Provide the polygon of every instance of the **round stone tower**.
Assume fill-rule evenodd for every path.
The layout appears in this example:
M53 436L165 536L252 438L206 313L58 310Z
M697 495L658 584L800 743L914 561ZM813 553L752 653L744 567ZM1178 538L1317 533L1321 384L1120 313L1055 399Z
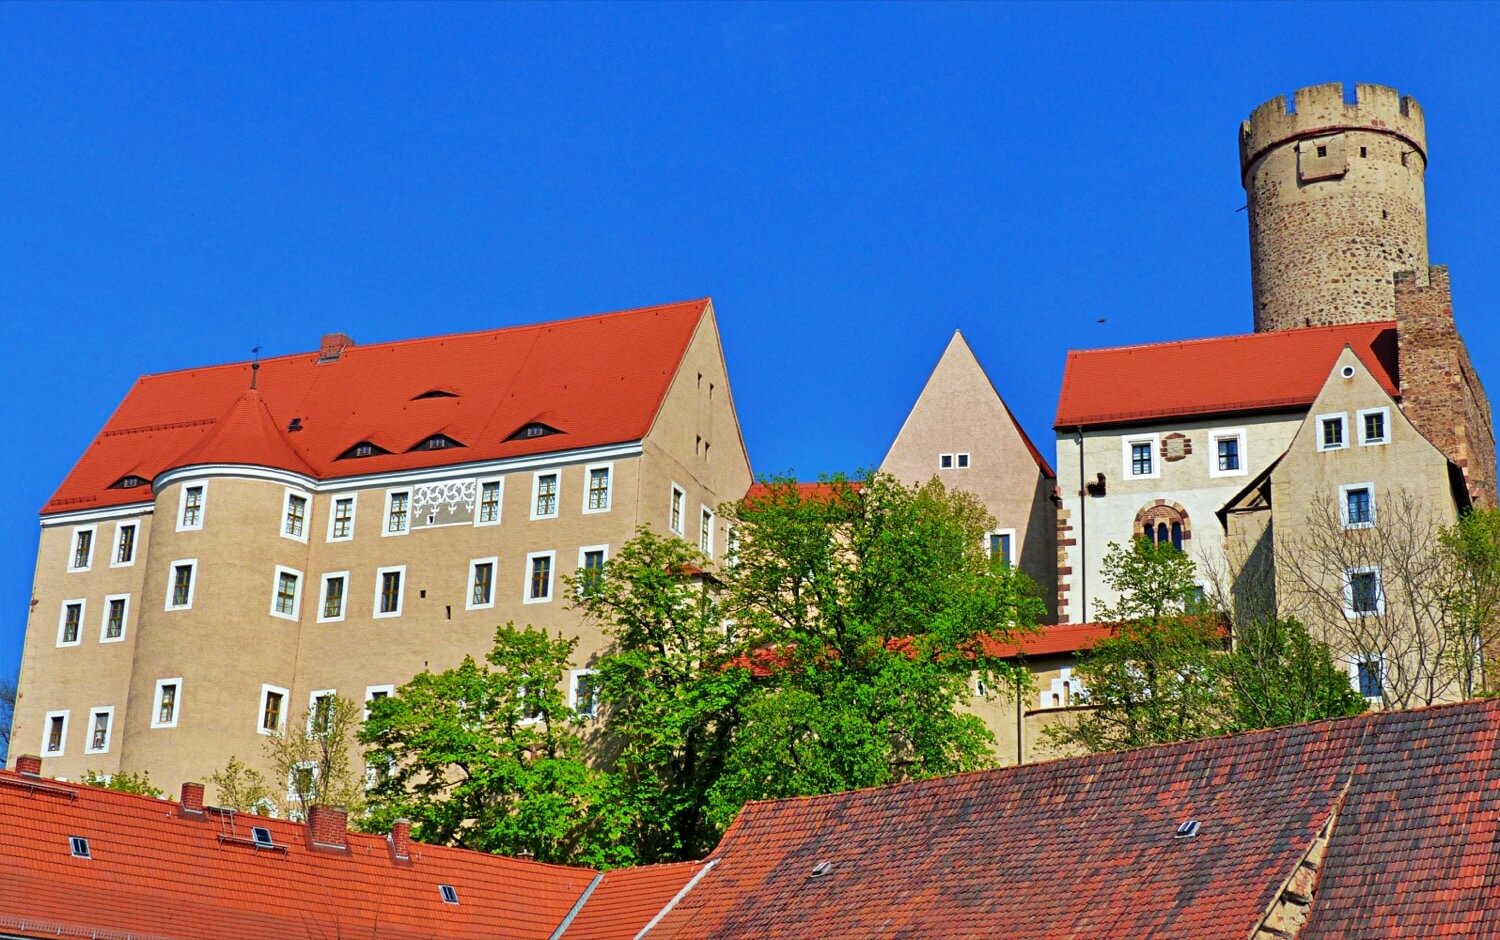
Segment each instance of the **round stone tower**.
M1418 102L1386 86L1358 84L1356 104L1347 104L1341 83L1333 83L1298 89L1291 111L1281 95L1259 106L1241 126L1239 138L1241 171L1248 203L1256 332L1313 326L1395 319L1394 272L1413 271L1421 283L1426 283L1428 264L1424 179L1427 159L1424 116Z

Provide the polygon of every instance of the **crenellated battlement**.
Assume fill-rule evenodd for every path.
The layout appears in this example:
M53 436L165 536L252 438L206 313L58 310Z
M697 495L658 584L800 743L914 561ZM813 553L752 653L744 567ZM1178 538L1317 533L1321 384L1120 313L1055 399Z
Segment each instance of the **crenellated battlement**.
M1241 125L1239 138L1242 179L1252 163L1267 151L1283 143L1338 130L1351 131L1359 130L1390 134L1406 141L1426 159L1425 118L1420 104L1411 96L1401 96L1397 90L1386 85L1356 84L1356 103L1346 103L1343 83L1325 83L1295 90L1292 107L1288 108L1285 96L1278 96L1259 105Z

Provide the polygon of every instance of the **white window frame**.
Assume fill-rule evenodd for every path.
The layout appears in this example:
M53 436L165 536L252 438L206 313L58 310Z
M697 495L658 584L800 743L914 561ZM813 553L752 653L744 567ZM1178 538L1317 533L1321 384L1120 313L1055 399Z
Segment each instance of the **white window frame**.
M954 455L954 469L969 469L972 464L970 457L970 453L966 452L956 452Z
M715 512L706 505L700 503L700 512L698 530L698 549L709 559L714 558L717 517ZM703 531L705 516L708 526L706 545L704 538Z
M42 731L41 746L40 752L43 757L50 758L65 756L70 720L70 710L54 710L45 713ZM63 720L59 740L59 748L54 751L48 749L51 735L51 727L54 719L59 717Z
M1348 658L1346 666L1349 674L1352 690L1360 694L1359 671L1360 662L1376 661L1380 672L1380 686L1382 694L1378 696L1363 696L1368 703L1378 703L1384 700L1384 689L1389 675L1386 658L1382 652L1375 654L1351 654Z
M334 495L330 503L328 523L326 533L326 542L333 543L352 541L356 530L356 525L358 501L356 492L345 495ZM335 535L335 529L338 503L348 499L350 506L349 529L348 535L340 537Z
M1347 449L1349 445L1348 413L1340 412L1338 413L1327 413L1317 415L1315 421L1315 442L1317 452L1328 452ZM1334 446L1325 446L1323 429L1324 423L1329 420L1336 420L1342 425L1341 444Z
M183 681L181 677L158 679L155 684L153 697L150 727L153 729L174 728L178 726L183 705ZM171 722L160 722L160 715L163 689L169 686L175 687L174 704Z
M380 685L372 685L366 687L364 697L364 719L368 720L370 713L369 704L374 701L377 693L383 693L387 697L394 696L396 688L394 684L382 684Z
M198 582L197 573L197 559L179 559L171 561L168 566L168 581L165 594L165 612L191 610L193 603ZM181 605L173 605L177 569L185 565L191 569L186 603Z
M404 599L407 586L406 570L407 566L403 565L379 567L376 569L375 586L373 598L372 615L373 619L384 619L399 618L404 608ZM400 585L395 611L382 612L380 608L382 597L384 575L392 572L398 573L400 577Z
M723 561L726 567L733 568L737 562L739 551L739 543L734 525L731 523L726 524L725 553Z
M282 620L296 621L300 619L300 605L304 594L305 582L303 572L286 566L276 565L274 573L269 611L272 616ZM293 575L295 579L291 613L284 613L277 609L279 586L282 576L287 574Z
M476 527L498 526L502 523L504 512L503 507L505 491L505 478L500 476L478 478L477 483L474 523ZM484 486L494 483L497 487L496 518L491 521L481 521Z
M577 562L574 578L579 579L579 589L583 586L581 582L585 568L585 558L588 553L597 551L603 553L603 560L606 565L609 559L609 546L605 544L579 546Z
M1160 454L1160 433L1126 435L1121 438L1122 454L1122 475L1125 480L1145 480L1160 479L1163 461ZM1133 474L1132 446L1148 444L1151 457L1151 472L1147 474Z
M317 602L317 610L316 623L322 623L342 622L346 619L350 595L350 580L348 571L324 572L320 578ZM343 578L344 582L339 615L335 617L328 617L325 610L328 582L335 578Z
M84 750L84 754L107 754L110 748L115 724L114 720L115 706L97 706L89 709ZM108 717L103 748L93 748L93 741L94 727L97 717L102 714Z
M98 553L98 537L96 525L77 526L73 529L69 545L66 570L70 573L87 572L91 570L93 562ZM90 533L90 548L87 566L75 567L74 562L76 558L80 535L85 532Z
M577 712L577 703L578 681L583 676L597 675L598 670L590 668L570 669L568 691L568 705L570 709L582 717L591 718L596 718L598 714L598 707L597 694L594 709L588 713Z
M529 516L530 520L554 519L559 517L563 496L563 474L561 468L537 470L533 474L533 482L531 499L529 507ZM538 498L540 494L540 480L547 476L552 476L556 478L556 489L553 499L553 511L548 514L539 514L537 510Z
M939 453L939 470L947 470L954 469L955 466L954 453Z
M308 706L306 718L306 730L309 736L314 734L313 722L316 715L316 702L323 697L337 698L337 689L321 689L311 691L309 695Z
M1344 529L1356 529L1373 528L1378 520L1375 483L1371 481L1361 483L1340 485L1339 490L1339 516ZM1349 520L1347 495L1352 491L1356 491L1363 489L1369 490L1371 521L1363 523L1351 523Z
M134 567L140 548L140 524L138 519L134 521L122 521L116 524L115 539L111 546L109 567L114 568ZM118 552L122 534L125 529L135 530L132 539L132 551L130 560L125 562L118 562Z
M311 770L311 789L316 793L319 774L318 763L314 761L301 761L293 764L290 769L287 784L287 792L286 799L290 801L300 799L295 784L296 775L301 769ZM299 802L299 812L305 817L310 807L301 806Z
M179 487L179 502L176 519L176 531L181 532L202 530L206 516L207 494L208 485L207 480L184 484ZM199 489L201 493L197 524L187 526L184 522L188 491L192 489Z
M1208 474L1210 478L1219 478L1247 476L1249 464L1248 445L1248 434L1246 428L1222 428L1209 431ZM1218 447L1220 440L1238 439L1238 448L1239 468L1234 470L1219 470L1219 460Z
M100 628L99 642L103 644L123 642L128 632L128 627L130 612L130 593L106 595L103 599ZM123 601L124 605L121 622L121 631L120 636L111 638L107 636L110 611L113 601L117 600Z
M1379 566L1355 566L1345 570L1343 578L1343 595L1344 613L1347 619L1355 619L1365 616L1377 616L1384 615L1386 608L1386 599L1382 573ZM1353 574L1373 573L1376 577L1377 602L1375 611L1356 611L1353 606Z
M471 559L469 566L469 572L465 597L465 610L491 609L495 607L499 571L498 556L490 556L482 558ZM490 589L488 602L475 604L474 599L474 592L477 582L477 570L479 566L484 564L491 565Z
M524 570L523 589L523 603L530 604L550 603L554 599L557 571L555 550L527 553ZM547 596L539 598L531 598L531 585L534 560L545 557L549 559Z
M255 724L258 734L265 736L272 736L284 733L287 723L290 704L290 695L287 689L269 684L262 684L255 719ZM268 729L263 725L269 695L273 693L280 694L282 705L278 720L278 726L273 729Z
M312 526L313 506L313 498L311 493L291 487L285 489L282 511L278 526L281 537L304 544L308 543L308 533ZM301 536L290 534L286 531L286 526L293 497L304 499L304 506Z
M583 494L581 504L583 514L593 514L609 512L612 508L614 489L614 475L613 470L614 464L612 461L585 465L584 472ZM606 489L605 504L602 508L593 509L589 508L592 476L593 472L601 469L606 472L608 481Z
M1018 567L1019 545L1015 528L999 528L986 532L983 548L986 560L993 560L991 553L991 542L993 536L1008 536L1010 541L1008 565L1012 568Z
M80 646L87 617L87 598L75 598L62 601L59 610L59 618L55 645L60 648ZM79 615L77 637L70 642L64 640L64 630L66 626L68 608L75 604L79 606Z
M1356 432L1359 446L1383 446L1391 442L1392 430L1390 408L1386 406L1356 410ZM1365 433L1365 416L1377 413L1383 415L1384 438L1377 440L1367 439Z
M680 537L685 535L685 518L686 496L684 488L672 481L671 486L667 518L669 530ZM675 527L672 522L674 505L677 509L677 522Z
M413 490L409 487L393 487L386 489L384 497L384 508L380 522L381 533L382 537L398 537L408 535L412 528L413 515L412 500ZM390 531L390 521L393 496L397 494L404 494L406 498L406 506L405 525L401 530Z

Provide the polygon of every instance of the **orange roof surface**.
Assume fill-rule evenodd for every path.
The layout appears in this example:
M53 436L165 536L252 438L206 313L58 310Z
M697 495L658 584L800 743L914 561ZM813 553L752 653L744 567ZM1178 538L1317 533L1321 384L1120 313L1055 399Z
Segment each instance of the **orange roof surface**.
M1068 353L1054 428L1060 430L1101 425L1164 421L1186 416L1284 410L1308 406L1315 400L1341 350L1348 344L1389 394L1399 395L1396 323L1386 321L1092 350L1073 350Z
M140 377L45 507L43 513L88 510L151 500L151 487L111 488L127 474L151 480L168 469L206 463L267 465L323 479L486 460L635 441L646 435L709 301L704 299L526 326L346 348L336 361L320 363L317 351L261 361L253 392L251 363L236 363ZM508 441L508 437L535 420L563 433ZM389 454L338 459L360 442L371 442ZM434 434L443 434L462 446L411 451Z
M705 866L703 862L652 865L606 872L601 881L563 935L568 940L615 940L619 938L633 938L676 897Z
M1001 658L1010 658L1018 656L1039 656L1072 653L1092 649L1098 642L1111 636L1115 628L1110 624L1076 624L1044 627L1040 633L1025 634L1013 641L1001 641L987 636L982 638L986 654Z

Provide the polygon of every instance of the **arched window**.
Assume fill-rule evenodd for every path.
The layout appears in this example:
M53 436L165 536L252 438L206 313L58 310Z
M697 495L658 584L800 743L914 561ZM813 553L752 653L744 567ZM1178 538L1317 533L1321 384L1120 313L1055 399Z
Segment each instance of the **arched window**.
M1180 550L1184 550L1184 543L1191 538L1189 521L1185 510L1177 504L1169 504L1164 501L1157 501L1140 511L1137 516L1137 533L1155 545L1169 544Z

